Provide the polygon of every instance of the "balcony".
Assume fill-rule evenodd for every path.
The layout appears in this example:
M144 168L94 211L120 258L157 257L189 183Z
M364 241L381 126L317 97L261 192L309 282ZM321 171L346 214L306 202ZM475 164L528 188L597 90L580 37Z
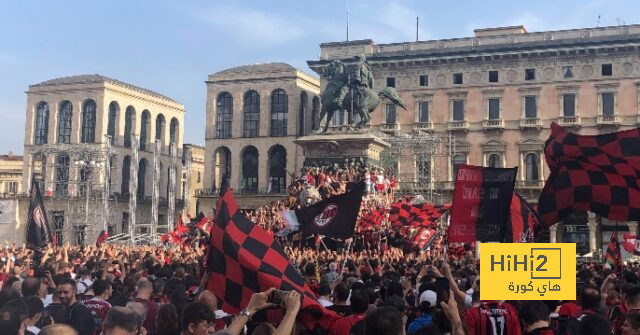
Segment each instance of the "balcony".
M415 123L414 124L414 129L432 130L433 128L433 123L431 122L417 122Z
M618 126L620 123L620 117L617 115L598 115L597 120L598 127L599 126L604 126L611 125Z
M542 120L539 118L525 118L520 120L520 128L542 128Z
M467 130L469 126L467 121L463 121L465 120L461 121L449 121L448 125L448 129L451 130Z
M516 183L516 188L519 189L541 189L544 185L544 180L517 180Z
M380 124L380 130L386 132L394 132L400 130L400 125L397 123L384 123Z
M266 188L262 188L250 189L252 188L245 189L233 190L234 195L240 196L242 195L246 195L250 196L254 195L283 196L288 194L286 188L279 191L274 189L270 190ZM207 189L200 189L196 191L196 196L205 196L203 197L210 196L217 197L219 194L219 189L205 188Z
M485 119L483 122L483 128L486 129L504 129L504 121L501 119Z
M559 125L567 127L579 127L580 125L580 117L578 116L560 116L557 121Z

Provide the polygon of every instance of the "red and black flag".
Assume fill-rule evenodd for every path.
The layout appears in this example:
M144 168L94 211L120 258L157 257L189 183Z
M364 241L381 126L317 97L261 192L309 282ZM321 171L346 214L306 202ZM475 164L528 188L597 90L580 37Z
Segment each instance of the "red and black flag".
M606 263L610 265L612 270L616 273L620 273L622 268L622 260L617 231L614 231L611 236L611 238L606 251L605 257Z
M623 235L624 240L623 247L628 253L631 253L635 255L640 255L640 238L639 240L636 234L628 233L627 233Z
M287 222L287 225L294 227L298 225L303 233L311 235L317 234L332 238L346 239L353 236L356 223L365 189L365 183L362 182L355 185L353 189L343 194L333 196L301 209L298 209L283 216Z
M103 230L101 230L101 231L97 238L96 242L96 246L98 247L107 240L109 236L107 231Z
M214 293L221 303L221 309L227 313L235 314L247 305L253 293L261 292L273 287L286 291L295 290L302 295L301 310L310 313L303 313L302 320L311 329L316 323L325 329L338 315L325 309L320 305L311 289L291 263L282 247L268 232L248 219L244 214L239 211L234 196L224 180L217 204L217 216L212 227L206 267L209 275L207 288Z
M541 219L537 213L526 201L521 195L516 192L514 192L511 200L509 221L506 227L506 230L504 242L509 243L530 243L534 242L535 237L540 236L544 228L542 224Z
M415 204L403 202L397 202L392 204L389 213L389 221L392 226L397 226L408 227L406 226L416 227L429 226L437 223L438 219L451 208L451 204L438 205L428 204L430 203Z
M413 246L417 248L422 251L427 249L433 242L437 236L437 232L436 229L429 227L420 227L416 229L416 234L413 240Z
M478 241L485 242L503 242L510 213L509 209L511 204L517 171L517 168L492 168L468 165L464 164L459 166L456 177L452 209L450 221L448 239L448 243L466 243Z
M640 129L597 135L580 135L572 133L554 123L551 126L551 134L545 145L545 159L551 171L539 198L538 209L545 225L549 226L563 219L574 209L587 210L613 221L640 221Z
M27 234L26 242L28 246L37 250L41 250L46 247L47 244L52 242L52 237L47 218L46 213L40 192L38 184L35 179L32 178L30 194L30 204L28 213Z

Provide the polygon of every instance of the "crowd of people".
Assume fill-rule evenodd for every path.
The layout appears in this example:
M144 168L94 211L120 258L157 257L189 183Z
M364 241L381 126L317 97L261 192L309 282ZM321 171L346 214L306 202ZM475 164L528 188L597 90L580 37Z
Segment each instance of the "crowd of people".
M291 246L285 248L292 262L313 291L321 305L339 315L327 328L308 329L298 316L302 313L299 292L286 292L277 307L270 302L271 290L256 294L240 315L228 315L219 309L218 300L213 293L203 288L206 277L201 265L206 253L206 246L133 246L104 244L99 247L93 246L78 247L70 246L48 248L41 259L34 259L34 252L23 247L7 246L1 249L0 334L149 334L292 335L313 334L348 335L511 334L640 334L640 266L630 263L619 275L598 263L582 263L577 268L578 286L577 301L481 301L479 293L480 274L478 261L471 252L453 260L443 253L406 253L400 248L343 252ZM266 308L281 308L282 319L268 320L261 311Z

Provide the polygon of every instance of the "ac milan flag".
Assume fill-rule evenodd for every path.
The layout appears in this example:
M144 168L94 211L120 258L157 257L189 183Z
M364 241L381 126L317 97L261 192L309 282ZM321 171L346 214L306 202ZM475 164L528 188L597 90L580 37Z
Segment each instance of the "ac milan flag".
M530 243L534 242L534 238L541 235L543 228L541 219L537 213L526 201L521 195L514 191L511 202L509 221L506 227L506 230L504 242L509 243Z
M389 222L394 226L410 226L414 227L427 226L436 224L438 220L444 213L450 209L451 204L438 205L428 204L430 203L415 204L400 202L396 202L391 205L389 218Z
M617 231L612 233L611 238L606 251L605 257L606 263L610 265L612 269L616 273L620 273L622 266L622 258L618 240L618 236Z
M301 310L308 313L301 314L302 321L310 328L317 324L324 328L328 327L331 322L337 318L337 314L327 310L321 306L310 288L291 263L282 247L267 231L255 224L239 211L234 196L224 180L217 204L217 216L213 223L206 265L209 275L207 288L214 293L221 303L221 309L227 313L236 314L247 305L252 294L264 291L272 287L286 291L295 290L302 294Z
M52 242L52 237L47 218L46 213L40 192L38 184L33 177L31 184L30 197L30 204L28 213L27 234L26 242L28 246L37 250L41 250L45 248L47 244Z
M487 242L499 242L503 241L510 212L509 208L511 203L517 171L517 168L490 168L463 164L459 166L456 177L453 201L448 238L449 243L465 243L478 241Z
M413 241L413 246L417 248L422 251L427 249L431 245L435 239L437 235L437 231L435 229L427 227L422 227L417 229L416 235Z
M96 241L96 246L98 247L108 239L108 232L104 230L102 230L99 235Z
M356 223L365 189L365 183L362 182L355 185L353 189L346 193L334 196L316 203L312 205L295 211L295 216L290 211L284 219L294 222L288 222L288 225L295 226L298 222L303 233L310 234L317 234L332 238L346 239L353 236Z
M549 226L563 219L574 209L587 210L613 221L640 221L640 129L597 135L578 135L572 133L554 123L551 126L551 134L545 145L545 159L551 171L539 198L538 209L545 225Z

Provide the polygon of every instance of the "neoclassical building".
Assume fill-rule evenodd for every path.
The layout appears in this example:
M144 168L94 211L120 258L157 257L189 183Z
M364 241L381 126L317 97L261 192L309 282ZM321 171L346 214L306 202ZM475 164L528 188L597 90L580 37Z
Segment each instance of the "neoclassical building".
M53 79L29 86L27 97L22 186L27 191L33 175L39 180L52 230L58 235L58 241L77 243L91 242L102 228L106 228L111 236L122 234L142 235L151 233L155 229L166 230L182 207L182 146L185 108L179 102L155 92L100 75L80 75ZM153 227L154 192L157 192L157 226ZM107 227L102 226L106 216Z
M234 67L209 75L206 83L207 87L205 157L205 171L204 182L204 188L200 194L201 204L210 209L213 205L213 200L223 176L228 176L231 186L240 196L244 196L246 200L239 200L243 205L254 200L256 205L264 204L270 197L281 198L291 180L290 174L298 173L305 157L301 147L293 142L297 137L306 135L316 128L320 109L319 88L319 79L284 63L269 63Z
M517 189L527 195L529 201L535 203L548 172L543 153L544 141L548 138L550 123L555 122L581 134L594 134L621 130L637 127L640 119L639 88L640 80L640 25L618 26L528 33L523 26L477 29L472 37L402 43L378 44L371 40L321 43L319 59L308 61L309 66L318 73L332 60L339 59L345 62L354 62L354 56L366 56L374 74L376 90L389 86L395 87L407 104L408 111L397 109L392 104L381 104L373 115L371 126L373 130L393 134L421 133L446 134L451 142L447 155L428 157L407 152L386 167L396 172L404 183L414 182L421 178L446 195L452 191L456 166L462 163L500 167L518 167ZM616 224L587 213L578 213L551 229L551 241L577 242L580 254L605 248L612 230L637 230L636 222Z

